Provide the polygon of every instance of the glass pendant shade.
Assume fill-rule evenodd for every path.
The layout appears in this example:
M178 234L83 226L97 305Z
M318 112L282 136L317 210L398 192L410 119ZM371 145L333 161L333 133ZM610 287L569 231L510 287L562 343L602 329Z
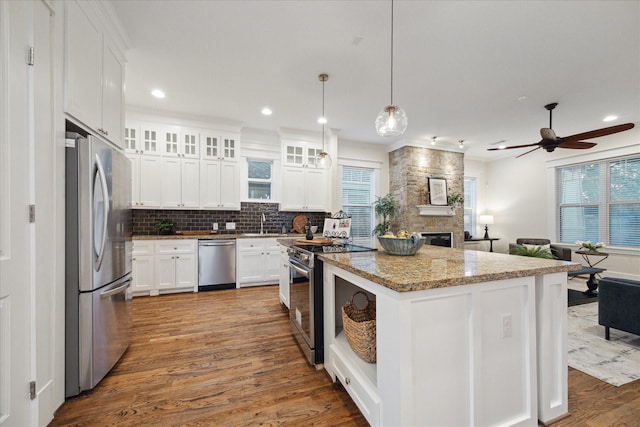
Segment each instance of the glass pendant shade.
M332 161L331 157L328 152L322 151L315 156L315 162L314 162L317 168L328 169L331 167Z
M382 110L381 110L376 119L375 124L377 133L381 136L389 137L396 136L401 136L405 131L407 127L408 121L406 113L402 108L394 105L388 105Z

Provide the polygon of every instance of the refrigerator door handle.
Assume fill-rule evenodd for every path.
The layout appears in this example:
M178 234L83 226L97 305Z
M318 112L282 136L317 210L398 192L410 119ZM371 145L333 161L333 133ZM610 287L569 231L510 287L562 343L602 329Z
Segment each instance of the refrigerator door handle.
M95 270L99 272L105 253L105 246L107 238L109 209L109 200L110 200L106 178L103 166L100 157L96 154L95 164L97 169L96 174L100 181L103 197L103 218L101 242L99 251L97 253L97 257Z
M111 296L122 292L127 289L130 285L132 280L131 277L124 282L124 284L113 289L106 291L101 292L100 295L101 298L106 298Z

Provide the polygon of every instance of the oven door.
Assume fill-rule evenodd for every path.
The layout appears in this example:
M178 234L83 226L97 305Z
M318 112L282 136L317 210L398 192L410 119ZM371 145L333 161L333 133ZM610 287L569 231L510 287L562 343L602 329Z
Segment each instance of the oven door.
M313 365L315 359L314 338L314 318L313 314L314 300L314 288L313 269L306 266L300 263L295 259L289 258L290 280L290 321L292 326L292 330L304 354Z

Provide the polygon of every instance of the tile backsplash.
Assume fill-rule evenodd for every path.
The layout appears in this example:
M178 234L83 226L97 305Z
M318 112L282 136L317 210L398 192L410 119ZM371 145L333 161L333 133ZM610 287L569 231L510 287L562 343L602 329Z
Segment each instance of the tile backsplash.
M255 233L260 231L260 214L265 213L264 233L280 233L284 225L286 232L291 232L293 218L299 214L305 214L310 220L312 225L318 225L318 232L322 231L325 218L331 218L330 213L314 212L286 212L278 210L279 204L275 203L255 203L241 202L241 210L218 211L206 210L185 210L133 209L133 235L158 235L156 224L163 219L168 219L176 222L178 231L211 231L213 223L218 223L218 233L227 234ZM232 231L225 230L226 222L234 222L236 229Z

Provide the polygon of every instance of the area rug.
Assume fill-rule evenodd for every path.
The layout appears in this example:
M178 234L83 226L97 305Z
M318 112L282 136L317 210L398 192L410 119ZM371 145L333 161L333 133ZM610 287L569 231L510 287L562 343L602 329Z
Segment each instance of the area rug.
M569 366L615 386L619 386L640 378L640 337L632 334L612 329L610 333L610 341L604 340L604 327L598 324L598 303L590 303L568 307L568 362Z

